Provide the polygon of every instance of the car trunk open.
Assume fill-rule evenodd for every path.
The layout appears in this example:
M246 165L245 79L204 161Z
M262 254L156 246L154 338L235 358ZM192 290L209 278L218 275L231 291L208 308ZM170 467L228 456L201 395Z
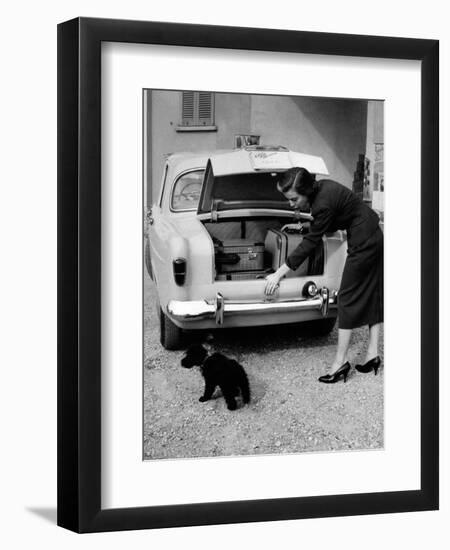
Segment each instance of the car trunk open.
M274 272L286 259L290 252L299 244L309 230L309 223L300 223L292 217L251 217L213 222L208 220L202 223L213 241L215 271L214 276L215 281L247 281L263 279L269 274ZM309 258L295 271L288 274L288 278L318 275L322 275L324 271L324 244L322 240Z
M235 151L211 157L207 163L197 213L213 242L214 253L215 281L238 281L263 279L284 263L287 257L302 240L309 229L309 223L300 224L299 219L311 219L309 213L294 213L283 193L278 190L277 185L286 170L294 166L304 166L313 174L328 174L325 164L320 157L289 152L282 148L268 149L263 147L252 150ZM322 275L324 271L324 245L322 241L307 260L294 272L289 272L288 277Z

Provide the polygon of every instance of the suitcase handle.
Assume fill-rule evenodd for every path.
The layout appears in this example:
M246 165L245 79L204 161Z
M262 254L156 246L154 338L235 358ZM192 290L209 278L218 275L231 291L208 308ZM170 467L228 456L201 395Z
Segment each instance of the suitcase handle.
M229 254L224 254L216 255L216 263L220 265L233 265L239 263L240 259L240 255L231 253Z
M300 221L299 223L293 224L288 224L284 225L281 229L281 232L289 234L301 234L304 232L304 228Z

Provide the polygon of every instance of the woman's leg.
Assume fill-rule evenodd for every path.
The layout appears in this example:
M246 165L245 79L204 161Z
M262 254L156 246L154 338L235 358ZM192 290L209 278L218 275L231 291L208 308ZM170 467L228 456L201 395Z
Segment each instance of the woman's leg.
M333 362L329 369L329 374L332 374L339 368L347 361L347 354L349 346L352 333L352 329L344 329L338 328L338 344L334 361Z
M381 323L378 323L373 325L369 326L369 339L368 346L366 354L366 362L374 358L378 355L378 349L379 335Z

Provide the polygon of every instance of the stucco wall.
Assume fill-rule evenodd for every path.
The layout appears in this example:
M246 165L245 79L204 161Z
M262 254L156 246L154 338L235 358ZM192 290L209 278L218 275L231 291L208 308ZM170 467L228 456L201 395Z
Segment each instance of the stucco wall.
M218 130L207 132L180 132L176 130L180 121L181 105L181 93L174 91L151 91L151 121L148 147L151 152L151 166L149 172L149 186L152 190L148 197L148 205L156 197L159 189L164 159L168 153L179 151L192 151L229 148L234 147L234 134L256 134L261 136L261 144L279 144L302 152L321 155L324 159L330 172L330 176L351 188L358 155L366 153L367 119L367 101L320 98L246 95L240 94L215 94L215 123Z
M358 155L365 153L367 106L367 101L339 100L333 99L300 97L294 98L275 96L252 96L252 130L262 135L261 143L284 145L291 149L322 156L326 163L331 177L351 188Z

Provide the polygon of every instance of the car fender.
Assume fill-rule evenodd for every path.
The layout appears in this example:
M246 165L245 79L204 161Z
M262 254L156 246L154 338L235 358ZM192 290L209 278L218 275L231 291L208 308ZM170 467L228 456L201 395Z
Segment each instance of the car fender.
M189 299L191 286L213 282L214 257L213 244L204 226L195 216L165 215L156 206L153 212L153 222L150 227L149 233L152 267L159 300L163 310L170 299L184 300ZM178 258L186 259L186 277L183 286L178 286L175 282L173 271L173 261Z

